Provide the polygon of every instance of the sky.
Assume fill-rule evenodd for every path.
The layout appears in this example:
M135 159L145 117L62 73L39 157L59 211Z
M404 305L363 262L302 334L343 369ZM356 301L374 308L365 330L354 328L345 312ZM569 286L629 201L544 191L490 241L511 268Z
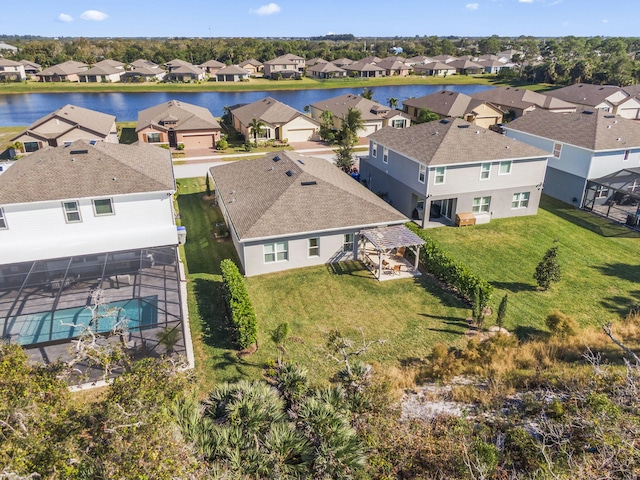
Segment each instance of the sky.
M0 35L38 35L50 37L305 37L349 33L357 37L468 36L514 36L527 35L543 37L556 36L638 36L637 22L630 21L629 16L638 13L638 0L342 0L149 0L8 0L3 4L0 20Z

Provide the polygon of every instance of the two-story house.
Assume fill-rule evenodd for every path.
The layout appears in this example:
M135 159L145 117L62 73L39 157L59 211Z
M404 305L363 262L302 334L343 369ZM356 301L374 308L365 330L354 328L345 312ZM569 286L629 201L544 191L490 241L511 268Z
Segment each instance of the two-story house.
M0 57L0 80L9 81L21 81L26 79L27 77L24 64Z
M624 87L620 87L611 85L596 85L580 83L549 91L545 93L548 96L579 105L589 106L630 119L640 119L640 99L627 92Z
M300 78L304 73L306 66L305 58L292 54L286 54L263 63L263 74L265 78L275 79L282 78Z
M513 118L517 118L530 112L536 109L543 109L552 111L558 113L567 113L576 111L576 105L562 100L544 95L527 89L508 87L498 87L474 93L471 96L476 99L491 103L505 112L509 112Z
M550 153L543 193L578 207L583 206L588 182L627 168L638 168L640 164L640 123L604 111L586 107L574 113L559 115L546 111L536 111L505 125L505 134L510 137L542 149ZM600 201L605 202L610 193L602 188L598 193Z
M529 215L537 213L545 172L548 153L542 150L456 118L448 118L403 129L385 128L369 136L369 156L360 161L361 181L373 191L386 198L394 207L417 222L422 228L452 223L457 213L474 213L477 223L485 223L495 218Z

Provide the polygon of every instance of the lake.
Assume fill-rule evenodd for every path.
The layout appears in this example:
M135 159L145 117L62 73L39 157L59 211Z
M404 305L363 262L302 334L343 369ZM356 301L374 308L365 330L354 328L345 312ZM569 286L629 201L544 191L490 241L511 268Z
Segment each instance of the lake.
M114 93L39 93L0 95L0 126L25 126L65 105L70 104L114 115L118 121L136 121L140 110L174 99L208 108L215 117L223 116L223 107L252 102L270 96L300 111L304 111L305 106L319 101L348 93L355 94L362 94L362 88L339 88L337 89L235 92L184 92ZM441 90L448 90L468 94L492 88L485 85L405 85L373 87L373 100L386 105L389 97L397 98L399 102L398 108L402 108L402 101L412 97L420 97Z

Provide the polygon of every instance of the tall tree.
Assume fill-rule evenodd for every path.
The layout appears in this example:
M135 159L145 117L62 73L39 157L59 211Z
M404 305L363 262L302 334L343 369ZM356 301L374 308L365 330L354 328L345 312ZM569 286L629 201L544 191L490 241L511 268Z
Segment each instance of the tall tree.
M373 89L365 87L363 90L361 95L366 99L371 100L373 99Z
M398 107L398 99L394 97L389 97L387 100L388 104L390 108L394 109Z
M262 130L266 127L265 123L260 120L257 118L253 118L250 127L254 140L254 143L257 148L257 140L258 136Z
M418 115L415 121L416 124L420 124L438 120L440 118L438 114L426 108L421 108L418 113Z
M533 276L541 290L546 290L550 287L551 283L560 281L561 277L561 269L557 258L558 246L554 245L547 250L542 260L537 266Z

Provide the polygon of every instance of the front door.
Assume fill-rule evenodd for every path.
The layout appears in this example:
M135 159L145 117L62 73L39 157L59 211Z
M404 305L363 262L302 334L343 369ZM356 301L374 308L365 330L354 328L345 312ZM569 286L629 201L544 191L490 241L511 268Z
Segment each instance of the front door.
M169 146L172 148L176 148L177 146L177 139L176 132L172 129L171 128L168 132Z

